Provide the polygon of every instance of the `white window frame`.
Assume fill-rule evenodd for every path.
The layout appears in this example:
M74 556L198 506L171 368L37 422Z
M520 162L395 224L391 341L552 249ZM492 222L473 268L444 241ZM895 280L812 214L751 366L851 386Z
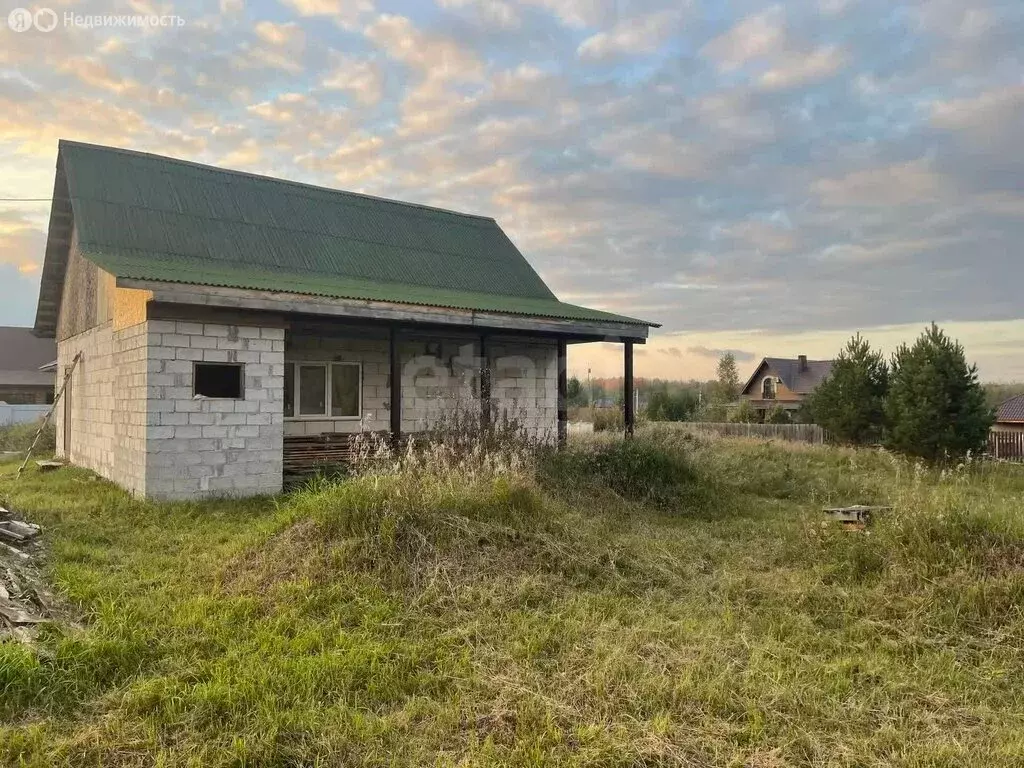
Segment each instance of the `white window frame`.
M362 362L354 361L324 361L286 360L285 363L293 366L293 415L284 417L286 421L359 421L362 417L363 375ZM351 416L332 416L332 369L333 365L354 366L358 368L358 414ZM299 387L300 367L320 367L325 368L325 378L326 390L324 414L300 414L301 408L300 402L301 396Z
M761 384L761 395L760 399L763 401L774 401L778 399L778 387L780 380L776 377L770 375L763 377ZM771 380L773 396L770 398L764 397L765 383Z

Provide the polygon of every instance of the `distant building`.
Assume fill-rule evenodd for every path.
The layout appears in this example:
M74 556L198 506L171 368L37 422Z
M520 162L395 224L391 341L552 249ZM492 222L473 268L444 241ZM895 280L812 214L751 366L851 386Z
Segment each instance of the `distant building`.
M54 369L40 370L56 360L57 352L55 340L36 337L31 328L0 326L0 401L9 404L45 404L54 402Z
M807 397L830 374L833 364L833 360L810 360L803 354L794 359L782 358L764 358L756 368L741 390L740 400L749 402L754 409L762 415L773 408L779 407L786 411L794 412L799 410Z
M999 432L1024 432L1024 395L1018 395L1003 402L997 407L996 416L992 431Z

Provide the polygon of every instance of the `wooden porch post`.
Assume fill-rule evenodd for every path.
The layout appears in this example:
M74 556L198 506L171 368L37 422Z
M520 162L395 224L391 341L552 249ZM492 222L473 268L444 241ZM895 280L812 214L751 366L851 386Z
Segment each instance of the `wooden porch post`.
M482 334L479 341L480 347L480 360L479 383L481 407L481 432L487 432L491 426L491 374L487 335Z
M563 338L557 341L557 442L559 447L564 447L567 439L567 343Z
M627 339L624 343L624 428L626 437L632 437L634 433L635 423L634 394L633 359L633 341Z
M402 381L399 348L399 329L396 325L391 327L389 339L390 373L390 427L392 444L396 451L400 448L401 440L402 402L401 385Z

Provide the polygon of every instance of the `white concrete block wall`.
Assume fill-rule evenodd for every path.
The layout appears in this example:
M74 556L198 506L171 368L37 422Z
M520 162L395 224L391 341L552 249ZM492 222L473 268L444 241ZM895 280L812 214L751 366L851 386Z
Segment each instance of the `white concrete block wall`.
M62 382L76 355L81 353L82 358L75 368L68 388L56 412L57 443L56 454L75 464L88 468L107 478L114 479L114 430L112 418L114 406L113 397L114 389L113 332L110 324L104 324L58 343L58 377ZM65 424L65 415L70 412L70 430ZM65 433L69 435L69 444L65 444Z
M479 344L470 337L429 337L417 337L401 340L399 348L402 367L402 431L408 434L429 430L445 418L451 418L456 411L461 411L463 418L478 419L480 412L479 387L479 370L482 363L479 357ZM390 388L385 388L386 393L390 398Z
M115 332L109 322L58 343L58 389L62 384L65 372L80 351L83 357L73 372L70 388L70 445L65 445L65 403L61 402L54 413L57 436L57 454L75 464L88 468L137 494L145 493L145 429L146 397L145 386L146 366L145 361L146 323Z
M505 338L496 339L491 343L492 371L492 406L498 418L515 419L536 440L554 441L557 437L557 377L558 371L557 342L553 340L521 340Z
M114 428L114 471L111 479L134 493L141 495L146 494L147 418L147 345L148 339L147 322L126 329L113 332L115 370L114 375L114 410L112 417Z
M148 321L147 360L148 376L147 385L148 407L146 494L158 498L198 498L217 495L251 495L280 492L283 478L283 423L284 329L164 320ZM197 362L237 363L244 364L244 390L242 399L194 397L194 367Z
M429 429L445 414L460 408L473 418L480 412L478 373L480 364L478 339L470 336L447 337L411 335L399 342L402 367L402 432L413 433ZM390 428L389 343L387 332L376 328L358 328L343 336L316 336L298 333L287 334L285 362L358 362L362 364L362 415L360 419L285 419L285 435L310 435L328 432L386 431ZM557 430L557 344L553 341L494 336L489 344L492 363L492 401L497 414L516 419L536 438L553 440Z

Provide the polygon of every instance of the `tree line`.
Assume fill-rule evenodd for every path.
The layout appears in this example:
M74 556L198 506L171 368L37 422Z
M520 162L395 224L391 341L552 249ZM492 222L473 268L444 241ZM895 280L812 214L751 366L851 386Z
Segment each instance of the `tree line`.
M912 345L902 344L888 360L858 334L850 339L835 359L830 375L810 396L807 406L810 416L838 441L855 445L881 444L897 452L931 461L954 459L985 450L994 412L978 379L976 366L968 363L962 346L933 323Z
M785 423L791 420L822 425L839 442L858 445L884 445L895 451L930 460L956 458L984 450L994 416L993 405L1011 395L1024 390L1024 385L1005 384L984 386L978 382L977 367L968 363L962 346L933 323L912 345L902 344L888 360L858 334L851 338L835 358L830 375L806 401L803 408L793 416L778 406L763 415L766 423ZM715 379L707 381L674 381L645 379L638 381L643 416L652 421L726 421L749 422L761 420L748 401L738 401L742 385L733 353L726 353L719 359ZM574 376L568 383L568 403L571 408L598 404L622 406L621 382L603 380L586 385Z

